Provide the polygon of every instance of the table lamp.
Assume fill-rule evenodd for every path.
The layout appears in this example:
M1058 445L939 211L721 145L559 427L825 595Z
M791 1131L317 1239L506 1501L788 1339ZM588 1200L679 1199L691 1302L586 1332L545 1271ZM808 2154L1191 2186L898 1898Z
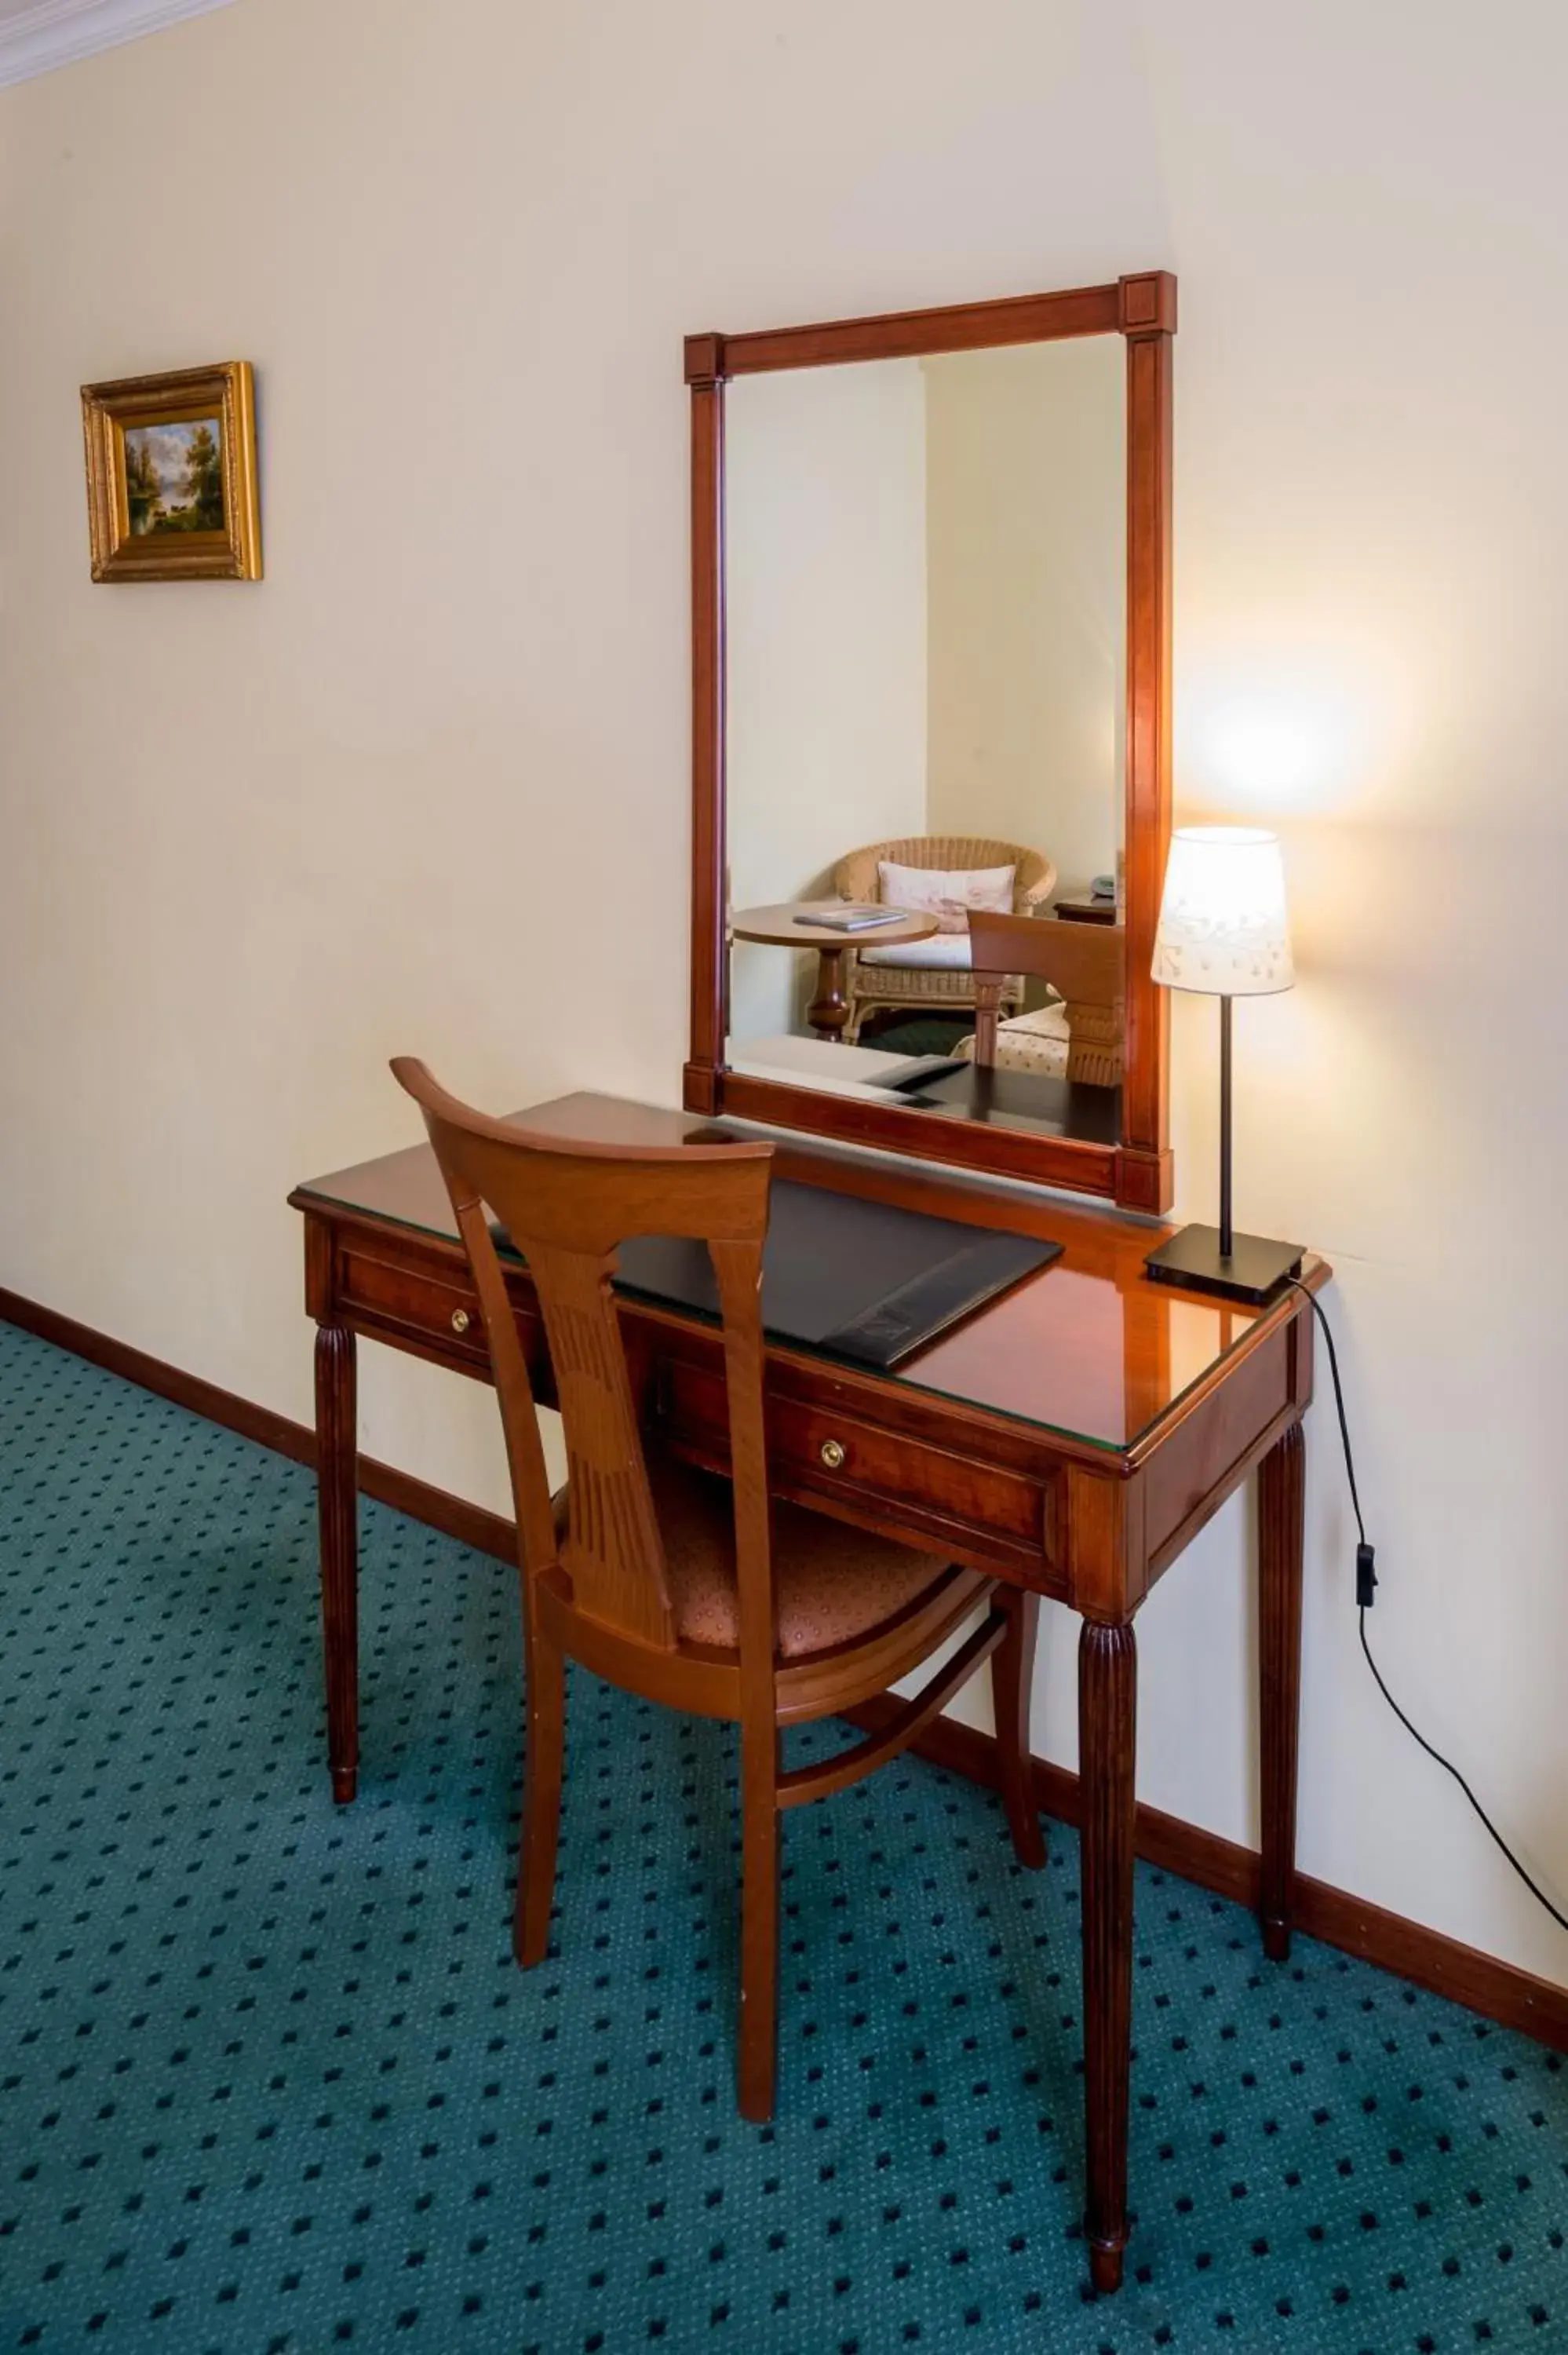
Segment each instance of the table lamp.
M1153 979L1162 986L1219 996L1221 1015L1220 1118L1220 1225L1188 1225L1148 1257L1145 1267L1150 1278L1255 1304L1273 1299L1299 1268L1304 1246L1234 1232L1232 1216L1232 1002L1234 996L1277 993L1294 982L1280 847L1274 833L1245 826L1213 826L1178 828L1171 840L1152 964Z

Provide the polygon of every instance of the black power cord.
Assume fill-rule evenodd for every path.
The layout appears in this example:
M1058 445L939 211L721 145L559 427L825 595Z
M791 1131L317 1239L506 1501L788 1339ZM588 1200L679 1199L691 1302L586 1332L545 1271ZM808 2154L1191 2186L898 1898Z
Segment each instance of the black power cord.
M1376 1583L1373 1547L1368 1541L1359 1495L1341 1380L1332 1330L1319 1301L1307 1285L1295 1277L1287 1279L1308 1301L1326 1343L1349 1487L1358 1533L1356 1580L1361 1646L1375 1683L1393 1712L1422 1750L1453 1777L1499 1849L1533 1896L1559 1925L1568 1931L1568 1917L1545 1894L1503 1838L1463 1774L1417 1729L1391 1693L1371 1651L1366 1632L1366 1614L1373 1604Z

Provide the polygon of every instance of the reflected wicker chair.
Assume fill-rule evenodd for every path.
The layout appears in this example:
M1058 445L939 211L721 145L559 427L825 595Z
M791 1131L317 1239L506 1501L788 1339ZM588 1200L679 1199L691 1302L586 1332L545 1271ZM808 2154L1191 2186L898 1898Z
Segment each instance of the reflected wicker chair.
M885 841L854 850L840 860L834 871L834 890L846 901L874 902L882 899L878 866L883 859L927 870L966 870L1011 865L1015 868L1012 912L1031 916L1044 905L1055 883L1056 869L1042 853L1026 846L996 838L925 836ZM842 1038L854 1044L867 1013L885 1009L909 1008L923 1014L971 1014L976 1004L974 981L968 966L882 962L898 952L853 951L847 958L845 989L851 1009ZM1022 1002L1022 979L1010 975L1003 986L1002 1013L1017 1012ZM938 940L961 940L963 936L948 934Z

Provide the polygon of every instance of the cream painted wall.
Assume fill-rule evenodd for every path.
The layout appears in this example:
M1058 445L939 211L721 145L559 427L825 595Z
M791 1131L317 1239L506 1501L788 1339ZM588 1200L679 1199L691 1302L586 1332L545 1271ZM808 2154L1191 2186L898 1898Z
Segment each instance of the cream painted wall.
M1568 22L1526 1L1266 10L1235 0L1144 10L1121 0L814 0L420 8L405 0L249 0L0 97L0 696L1 1281L294 1415L310 1404L291 1180L413 1136L383 1059L417 1048L459 1087L500 1104L584 1083L673 1099L684 1047L687 719L683 330L752 326L1178 269L1178 753L1181 803L1281 823L1294 885L1301 986L1238 1018L1238 1207L1257 1230L1303 1235L1326 1252L1384 1581L1372 1631L1395 1686L1561 1894L1568 1886L1563 1280L1552 1254L1568 1146L1559 1030L1568 990L1568 697L1559 640L1568 585L1568 316L1557 297L1568 163L1558 124ZM1355 1651L1348 1517L1327 1414L1312 1423L1300 1854L1307 1870L1561 1980L1568 1950L1375 1696ZM76 387L88 378L234 354L260 368L268 581L261 588L93 588L88 581ZM1214 1523L1143 1613L1139 1787L1160 1805L1239 1837L1254 1826L1252 1625L1240 1506ZM365 1351L364 1437L377 1453L495 1500L501 1460L484 1393ZM1177 1006L1174 1119L1183 1211L1213 1211L1213 1008ZM1072 1755L1072 1627L1052 1619L1041 1676L1036 1742Z
M1114 871L1121 828L1125 688L1125 346L1120 336L947 356L926 363L928 575L929 822L933 832L989 833L1042 849L1057 869L1059 890L1082 893L1096 874Z
M920 366L908 360L742 378L729 389L726 426L728 850L734 909L832 893L832 868L841 856L862 844L924 830L927 768L925 404ZM814 986L817 958L736 942L731 956L731 1034L739 1041L794 1029Z

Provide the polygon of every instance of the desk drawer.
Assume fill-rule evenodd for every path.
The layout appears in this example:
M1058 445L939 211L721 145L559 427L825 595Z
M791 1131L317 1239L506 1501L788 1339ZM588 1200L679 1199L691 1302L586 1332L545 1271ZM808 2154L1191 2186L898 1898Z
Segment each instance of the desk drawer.
M952 1555L977 1567L1004 1570L1029 1584L1056 1593L1063 1589L1061 1469L1049 1462L1033 1470L1015 1470L959 1453L840 1410L771 1390L766 1403L770 1482L775 1491L813 1505L829 1504L842 1517ZM728 1467L727 1402L723 1376L683 1359L670 1359L659 1369L658 1416L662 1433L678 1451L720 1470Z
M334 1287L336 1301L354 1320L386 1328L402 1338L423 1344L445 1360L480 1368L488 1366L488 1354L479 1303L464 1264L416 1266L404 1257L394 1263L377 1256L372 1245L353 1240L339 1246Z

